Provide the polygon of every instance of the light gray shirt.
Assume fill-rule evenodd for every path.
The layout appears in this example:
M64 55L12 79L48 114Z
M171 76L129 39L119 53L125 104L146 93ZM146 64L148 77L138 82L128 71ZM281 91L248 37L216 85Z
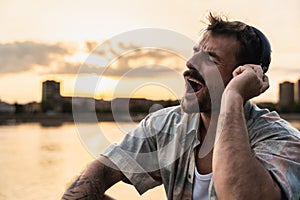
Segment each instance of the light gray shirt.
M139 126L125 136L124 140L118 144L113 144L102 154L110 159L119 168L135 187L140 194L158 185L163 184L169 200L192 199L195 163L194 148L200 143L196 135L200 121L200 113L188 114L183 112L180 106L174 106L149 114L145 119L140 122ZM300 199L300 135L299 131L292 127L275 112L270 112L265 109L260 109L255 105L247 102L244 108L251 147L256 157L264 166L278 183L287 199ZM209 200L217 199L213 184L211 180L209 190Z

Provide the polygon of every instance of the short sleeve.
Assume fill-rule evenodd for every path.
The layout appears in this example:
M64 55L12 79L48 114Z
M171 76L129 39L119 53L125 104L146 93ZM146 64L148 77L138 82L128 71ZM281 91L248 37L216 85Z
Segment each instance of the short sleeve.
M113 144L101 154L110 159L122 172L135 187L140 194L141 194L150 189L161 184L160 178L160 174L158 172L159 166L158 161L155 134L151 132L151 130L149 127L149 117L146 117L135 129L127 134L121 143L117 144Z
M264 166L270 173L274 179L278 184L280 186L284 196L286 199L295 200L300 200L300 137L299 131L290 127L285 124L273 123L271 127L267 127L263 128L257 133L256 142L253 146L254 152L257 158Z

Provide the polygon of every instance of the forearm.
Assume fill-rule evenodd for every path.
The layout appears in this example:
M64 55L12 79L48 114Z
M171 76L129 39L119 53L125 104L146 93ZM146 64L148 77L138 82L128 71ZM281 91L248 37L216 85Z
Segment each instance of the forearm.
M278 189L268 172L255 157L250 147L249 138L244 115L243 100L239 95L233 92L223 93L222 102L218 124L216 141L215 144L213 158L213 174L214 184L218 198L221 199L276 199L278 196Z
M85 170L72 184L65 192L62 199L74 200L72 199L97 199L101 200L108 199L112 199L104 194L107 189L117 182L122 179L123 176L121 172L117 171L114 167L109 167L109 165L102 164L104 161L109 162L107 158L101 158L101 161L96 160L89 164ZM110 164L112 163L107 163Z
M102 172L97 174L94 166L92 166L96 164L90 164L85 170L72 184L65 192L62 198L63 199L103 199L104 191L105 193L105 188L103 188L103 184L100 183L100 179L104 179L103 178Z

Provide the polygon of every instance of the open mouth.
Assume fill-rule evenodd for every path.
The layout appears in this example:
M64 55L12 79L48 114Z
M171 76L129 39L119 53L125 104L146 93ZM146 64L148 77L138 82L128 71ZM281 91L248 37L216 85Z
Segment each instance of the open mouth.
M187 69L183 74L184 77L186 82L186 96L193 96L197 93L201 91L201 90L205 85L205 81L201 74L196 70L192 69Z
M204 86L203 83L202 83L198 80L192 77L187 76L186 78L187 84L187 93L196 93L200 91L203 87Z

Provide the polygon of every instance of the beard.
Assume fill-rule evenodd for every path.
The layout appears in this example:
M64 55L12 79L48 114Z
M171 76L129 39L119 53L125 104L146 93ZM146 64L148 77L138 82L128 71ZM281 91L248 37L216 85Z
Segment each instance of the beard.
M185 96L183 96L181 102L181 106L182 110L186 113L204 113L219 112L220 110L221 102L221 98L223 90L222 88L214 87L211 89L213 98L212 99L209 91L207 87L205 86L201 92L201 93L192 95L192 98L188 98Z
M206 72L206 79L210 81L206 82L202 75L198 71L194 69L190 69L185 71L183 75L184 75L186 82L186 88L184 96L182 97L181 106L184 112L189 113L205 113L215 111L219 111L220 107L221 100L222 94L224 90L224 85L223 81L221 77L216 75L215 71Z
M181 106L184 112L189 113L211 112L211 99L208 91L207 88L203 88L204 92L203 90L202 93L197 95L196 94L191 98L182 97L181 104Z

